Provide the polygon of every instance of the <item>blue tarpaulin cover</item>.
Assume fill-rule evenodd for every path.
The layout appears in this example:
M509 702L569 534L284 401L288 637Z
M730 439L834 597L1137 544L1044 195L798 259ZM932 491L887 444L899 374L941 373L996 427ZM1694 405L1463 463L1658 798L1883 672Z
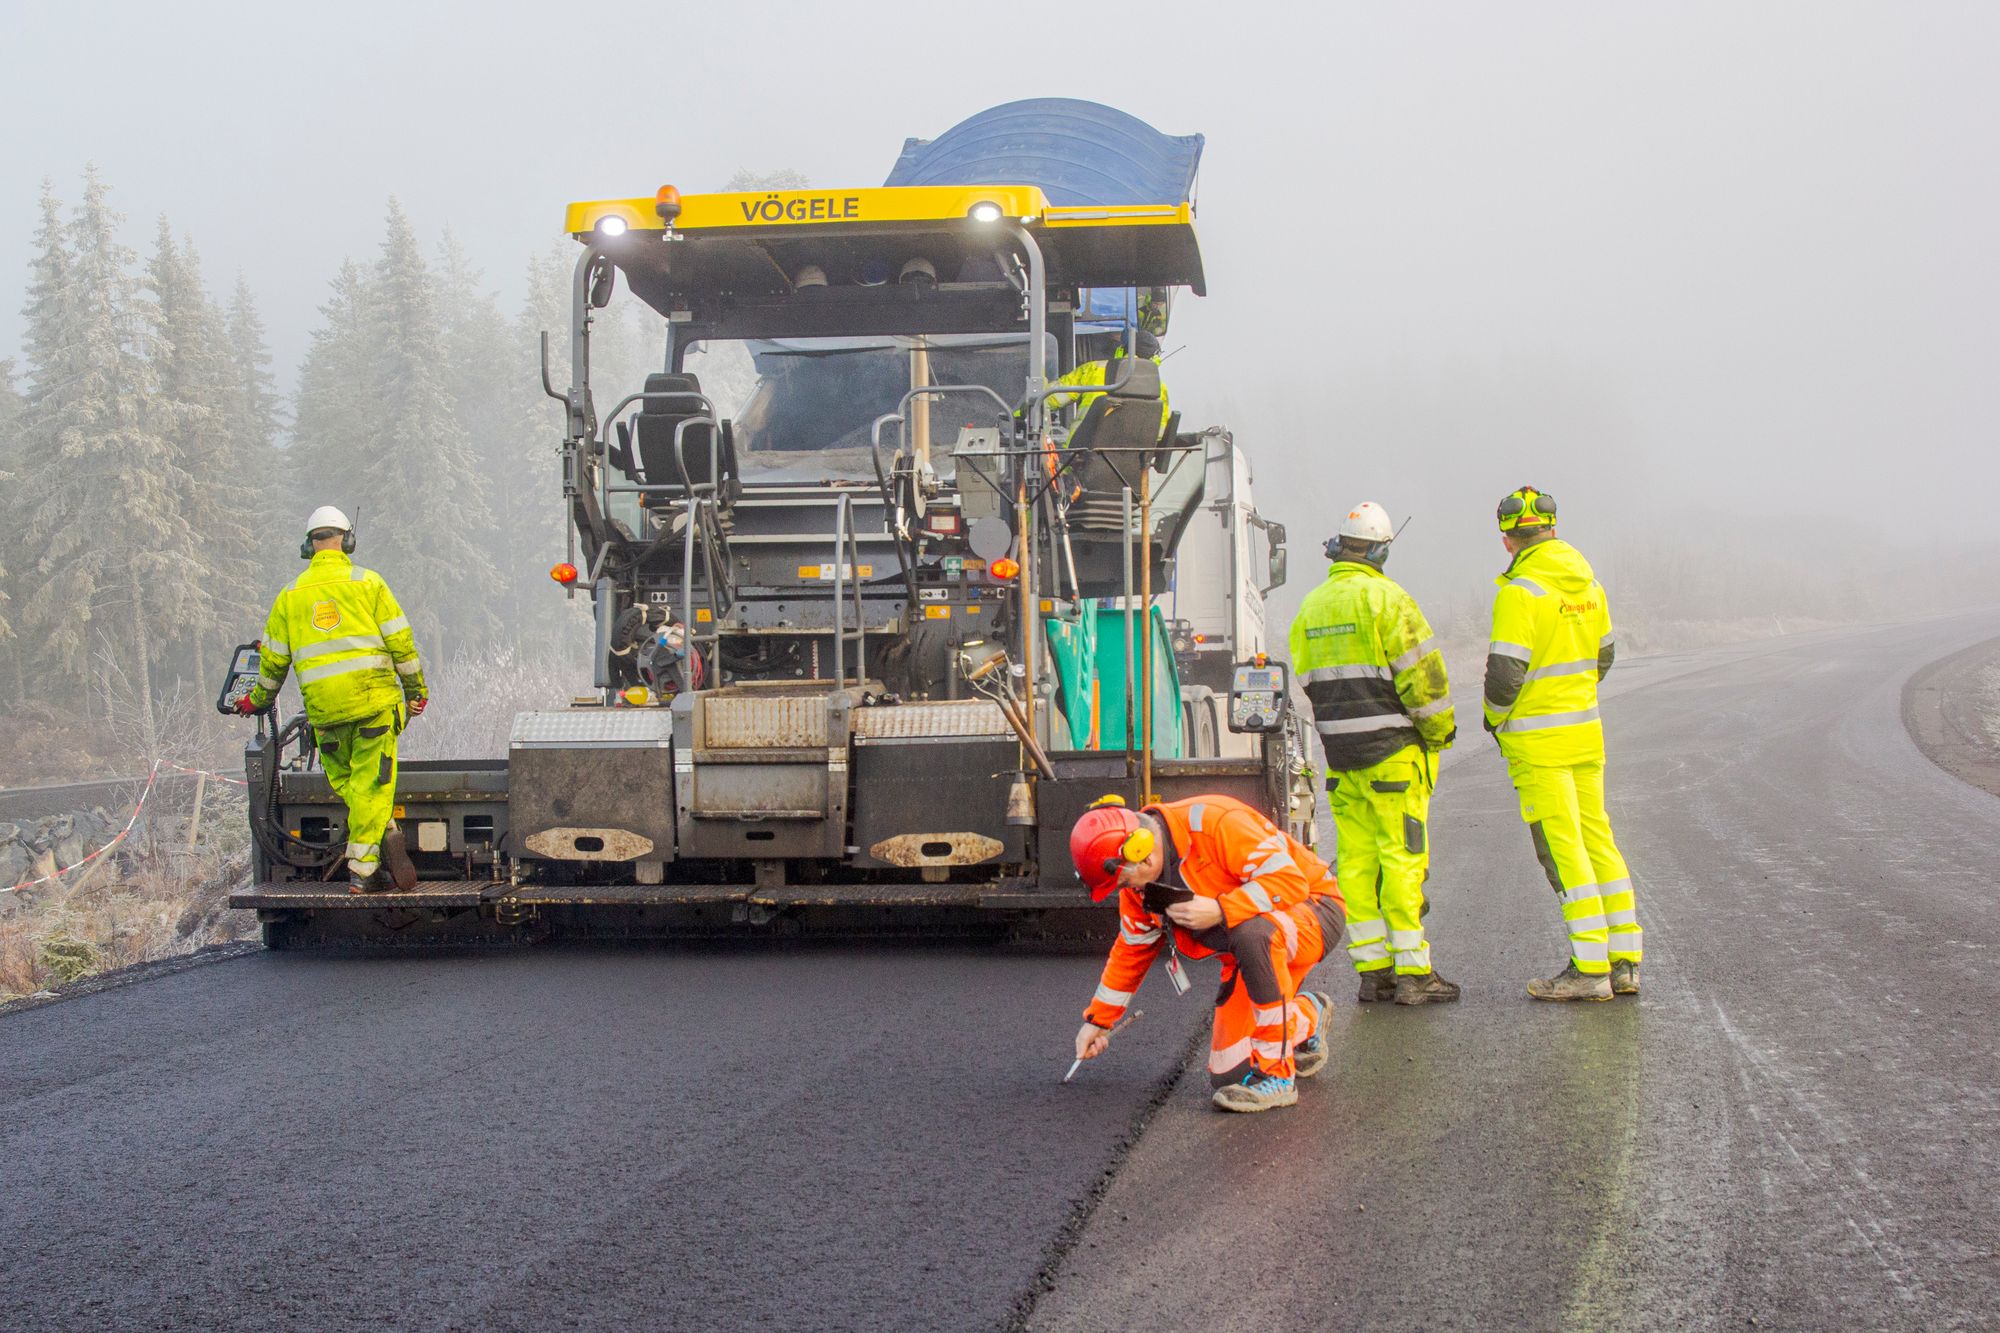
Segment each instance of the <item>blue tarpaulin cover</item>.
M959 123L935 140L908 139L884 185L891 186L1018 184L1040 187L1052 204L1062 206L1176 204L1190 200L1204 142L1202 135L1174 136L1163 134L1136 118L1107 106L1077 99L1045 98L1011 102L979 113Z

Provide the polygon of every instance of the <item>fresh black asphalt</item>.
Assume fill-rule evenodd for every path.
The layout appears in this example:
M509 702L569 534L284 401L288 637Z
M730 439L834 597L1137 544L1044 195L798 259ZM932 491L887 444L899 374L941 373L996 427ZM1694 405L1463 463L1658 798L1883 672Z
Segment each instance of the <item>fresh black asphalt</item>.
M1548 1007L1526 999L1521 983L1562 963L1560 928L1492 743L1477 736L1444 774L1435 811L1432 934L1435 962L1466 989L1459 1006L1409 1010L1344 1005L1333 1059L1293 1112L1240 1121L1208 1113L1199 1079L1187 1079L1150 1125L1031 1320L1040 1329L1322 1329L1993 1328L2000 1315L2000 1073L1993 1032L2000 1005L2000 802L1930 764L1902 730L1900 688L1916 667L2000 631L2000 615L1808 635L1621 666L1606 689L1611 813L1640 887L1647 956L1638 1000Z
M2000 804L1925 761L1901 729L1898 694L1914 669L2000 630L1994 616L1815 634L1621 665L1607 691L1612 811L1640 884L1648 953L1643 997L1600 1005L1536 1007L1520 984L1561 962L1561 934L1496 755L1475 730L1445 772L1433 818L1435 956L1467 993L1455 1008L1358 1010L1344 966L1319 973L1340 1001L1334 1059L1292 1111L1251 1118L1212 1114L1198 1070L1179 1082L1124 1156L1202 1022L1202 988L1178 1003L1157 980L1140 997L1148 1015L1066 1088L1057 1083L1095 961L923 949L599 950L363 959L259 953L0 1017L0 1330L100 1327L799 1328L1337 1328L1986 1327L2000 1295L2000 1059L1994 1052Z

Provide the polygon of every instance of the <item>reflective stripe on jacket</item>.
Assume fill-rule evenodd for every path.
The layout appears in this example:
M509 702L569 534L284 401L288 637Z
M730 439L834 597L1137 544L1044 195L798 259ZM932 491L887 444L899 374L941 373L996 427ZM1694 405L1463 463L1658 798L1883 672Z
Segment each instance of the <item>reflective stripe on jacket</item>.
M1457 732L1445 664L1433 634L1414 598L1368 563L1342 559L1334 563L1326 580L1307 595L1288 635L1292 669L1310 701L1329 770L1346 771L1368 767L1417 742L1432 751L1448 748Z
M1604 752L1597 684L1613 663L1613 632L1606 594L1583 555L1561 539L1550 539L1523 549L1498 579L1485 681L1484 717L1508 759L1537 765L1568 765L1602 760Z
M1216 899L1223 912L1223 927L1196 935L1145 909L1143 891L1122 887L1119 894L1120 928L1085 1019L1105 1028L1118 1022L1147 971L1166 944L1166 932L1171 929L1175 947L1184 957L1201 958L1229 949L1224 931L1261 914L1281 917L1281 932L1290 924L1286 909L1314 898L1327 897L1342 903L1332 872L1325 863L1254 808L1234 798L1212 794L1145 808L1165 824L1173 845L1168 869L1194 895Z
M398 707L404 700L428 694L410 625L385 582L377 573L354 565L346 554L330 550L316 552L307 570L277 595L268 618L261 650L260 680L252 693L253 705L265 706L291 672L297 673L309 721L320 726L373 717Z

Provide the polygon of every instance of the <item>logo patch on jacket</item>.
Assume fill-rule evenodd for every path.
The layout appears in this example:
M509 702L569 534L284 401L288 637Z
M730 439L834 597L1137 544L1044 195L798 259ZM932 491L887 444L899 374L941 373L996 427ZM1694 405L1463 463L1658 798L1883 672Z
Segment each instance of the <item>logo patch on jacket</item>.
M322 632L330 632L338 628L342 622L340 610L335 602L328 600L314 603L311 613L311 625Z

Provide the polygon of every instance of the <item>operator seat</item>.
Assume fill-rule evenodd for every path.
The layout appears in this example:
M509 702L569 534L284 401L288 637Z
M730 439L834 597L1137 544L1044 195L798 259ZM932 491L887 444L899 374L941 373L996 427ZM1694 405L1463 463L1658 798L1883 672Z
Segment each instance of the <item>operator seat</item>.
M1149 359L1116 360L1108 370L1113 381L1123 374L1126 381L1096 397L1069 435L1067 449L1075 455L1067 472L1072 486L1081 488L1080 503L1071 516L1081 526L1116 531L1122 525L1122 489L1128 479L1135 482L1146 456L1136 451L1155 448L1167 442L1178 423L1178 414L1170 417L1165 432L1160 419L1160 369ZM1108 455L1079 453L1092 448L1119 451Z
M631 476L641 484L674 486L676 491L650 493L643 498L651 505L668 505L684 498L691 486L714 484L717 506L727 508L740 494L740 481L730 422L721 422L719 441L715 427L702 420L681 432L685 474L676 455L675 434L681 423L707 415L703 405L691 397L644 400L633 418L636 438L627 460L613 459L622 465L629 460ZM648 394L700 394L701 390L697 375L660 373L647 376L644 391Z

